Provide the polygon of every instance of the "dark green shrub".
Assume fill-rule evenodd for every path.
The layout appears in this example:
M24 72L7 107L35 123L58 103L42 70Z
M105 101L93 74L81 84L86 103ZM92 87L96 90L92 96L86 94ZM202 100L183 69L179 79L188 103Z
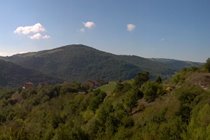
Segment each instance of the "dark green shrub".
M139 90L137 89L133 89L131 90L127 93L126 94L125 99L123 100L126 106L129 110L136 106L137 101L141 98L143 97L143 93Z
M165 94L165 90L164 92L162 85L155 82L146 82L143 86L142 84L141 90L144 94L144 97L146 101L151 102L155 100L159 95L161 95Z
M143 84L144 83L149 80L149 72L141 72L143 73L139 73L134 79L134 86L141 87Z
M188 124L190 119L191 111L194 105L196 105L198 101L195 100L197 96L201 94L203 92L201 88L189 86L185 86L176 91L177 96L178 94L178 99L179 99L181 106L180 104L180 108L178 114L180 116L181 116L182 121Z
M159 75L156 80L157 83L162 83L162 79Z
M209 73L210 71L210 59L209 57L206 61L205 67L208 71Z
M99 90L95 90L93 94L93 97L91 99L89 103L89 108L94 111L96 110L103 101L106 96L106 93L98 89Z
M118 82L114 90L115 93L124 93L130 90L131 89L131 85L128 83L124 83Z

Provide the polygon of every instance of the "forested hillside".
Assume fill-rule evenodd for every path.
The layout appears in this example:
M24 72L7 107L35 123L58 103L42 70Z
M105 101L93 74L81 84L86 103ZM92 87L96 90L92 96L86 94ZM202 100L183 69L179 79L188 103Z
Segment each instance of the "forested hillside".
M33 82L34 85L45 83L49 83L49 84L62 82L63 81L57 78L54 78L50 76L45 75L39 72L35 71L31 69L28 69L18 65L14 64L10 62L7 62L3 60L0 60L0 87L20 87L24 85L24 83L29 82Z
M0 89L0 139L4 139L25 140L30 139L61 140L91 140L95 139L126 140L137 140L141 139L146 140L201 140L210 140L210 75L207 64L206 69L202 68L191 68L185 69L173 76L170 80L164 81L159 77L155 80L150 80L149 72L143 72L136 75L132 80L111 82L105 85L95 88L93 88L88 85L74 82L61 84L40 86L26 89ZM198 77L195 81L191 80L194 76Z
M106 81L115 80L125 80L133 78L136 74L142 71L146 71L150 72L150 76L153 77L160 75L163 77L168 77L172 75L177 71L185 67L196 66L202 65L198 63L170 60L164 62L146 58L135 56L117 55L105 52L83 45L69 45L49 50L15 55L10 57L3 58L6 60L22 66L23 67L33 69L47 75L68 81L78 81L83 82L89 80L102 80Z

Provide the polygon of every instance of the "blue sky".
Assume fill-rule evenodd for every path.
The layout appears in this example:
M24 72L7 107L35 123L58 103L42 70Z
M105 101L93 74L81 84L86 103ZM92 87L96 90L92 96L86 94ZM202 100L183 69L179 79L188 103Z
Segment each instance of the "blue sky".
M69 44L84 44L104 51L121 54L135 55L152 58L168 58L204 62L210 55L210 0L2 0L0 3L0 32L0 55L9 55L17 53L36 51L54 48Z

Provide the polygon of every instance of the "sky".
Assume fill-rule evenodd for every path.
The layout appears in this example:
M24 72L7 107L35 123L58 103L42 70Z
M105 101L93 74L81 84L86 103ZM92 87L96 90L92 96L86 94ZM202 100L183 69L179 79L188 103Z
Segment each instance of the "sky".
M167 58L192 61L203 62L210 56L210 0L0 0L0 55L3 56L49 49L71 44L84 44L100 50L117 54L135 55L150 58Z

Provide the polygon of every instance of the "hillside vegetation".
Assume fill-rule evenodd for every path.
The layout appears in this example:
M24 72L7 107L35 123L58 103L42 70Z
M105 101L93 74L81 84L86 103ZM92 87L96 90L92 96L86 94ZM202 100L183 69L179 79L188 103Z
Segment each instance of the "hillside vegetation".
M150 72L150 76L154 78L159 75L163 77L169 77L177 71L185 67L195 66L199 66L200 63L187 62L183 61L169 60L163 62L157 59L148 59L136 56L116 55L98 50L84 45L70 45L62 47L38 52L29 53L14 55L14 56L3 58L6 60L22 66L23 67L35 70L47 75L61 79L67 81L75 81L84 82L88 80L101 80L105 81L118 80L125 80L133 78L138 73L144 71Z
M22 89L0 89L0 139L5 140L9 139L16 140L38 140L42 139L47 140L91 140L95 139L106 140L108 139L113 140L180 140L210 140L210 90L209 86L204 87L189 80L195 75L201 76L196 81L210 74L204 70L196 68L189 68L181 71L175 75L168 81L164 81L159 77L155 80L150 80L149 72L143 72L136 75L133 80L112 82L97 88L92 88L86 85L75 82L44 86L40 86L24 90Z
M34 83L36 86L36 84L47 83L58 83L63 81L58 79L59 78L54 78L50 76L48 76L34 70L28 69L18 65L9 62L3 61L5 60L0 60L0 87L18 87L23 86L24 83L29 82L29 81Z

